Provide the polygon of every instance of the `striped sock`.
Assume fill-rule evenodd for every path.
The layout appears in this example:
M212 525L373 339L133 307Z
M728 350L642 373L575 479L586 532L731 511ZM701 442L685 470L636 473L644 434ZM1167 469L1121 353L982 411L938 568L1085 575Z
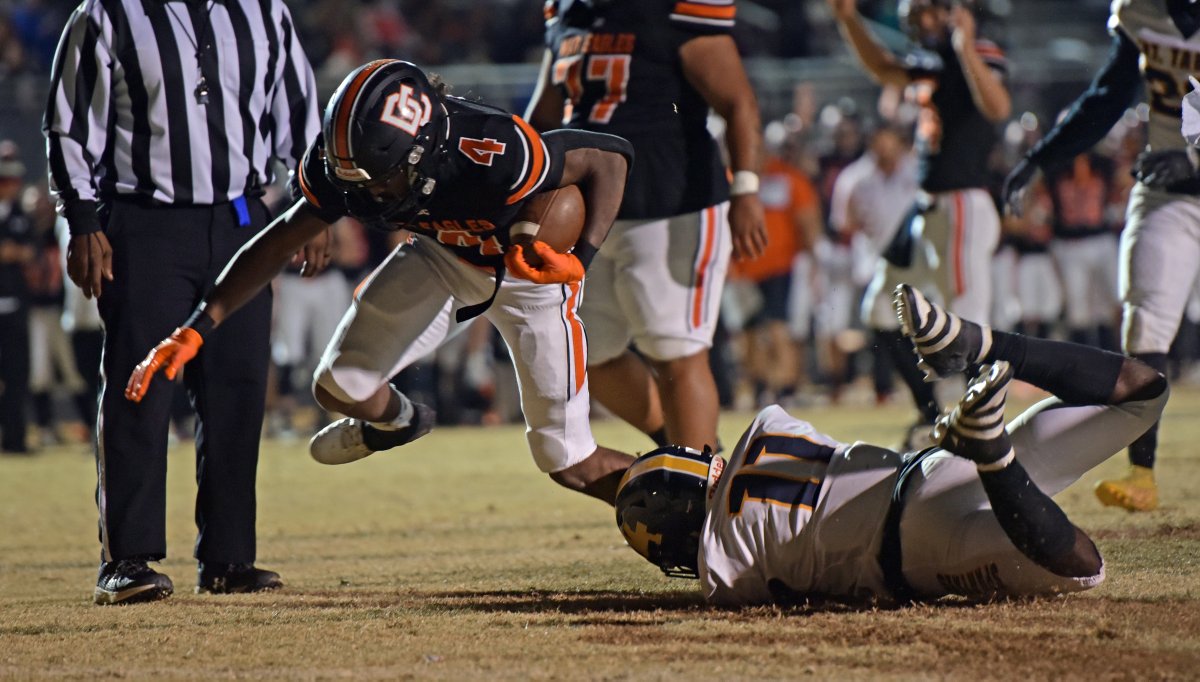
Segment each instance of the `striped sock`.
M921 320L921 327L915 330L912 338L922 355L931 355L945 349L961 335L964 323L960 317L928 302L924 296L913 296L915 307L914 313L917 320ZM981 349L966 360L973 364L981 362L990 350L992 343L991 329L985 325L977 325L981 331Z
M942 419L935 428L935 436L941 441L944 448L955 454L975 461L981 471L995 471L1005 468L1013 459L1015 455L1004 421L1006 398L1011 369L1008 363L999 362L994 365L982 368L980 376L968 389L967 393L949 416Z

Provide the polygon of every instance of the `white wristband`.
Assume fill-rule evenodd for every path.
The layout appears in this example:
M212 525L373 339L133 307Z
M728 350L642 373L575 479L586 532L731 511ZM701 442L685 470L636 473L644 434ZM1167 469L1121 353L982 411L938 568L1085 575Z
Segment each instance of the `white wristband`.
M978 472L994 472L1002 470L1008 466L1015 458L1015 449L1010 448L1009 452L1004 456L994 462L986 464L977 464L976 467Z
M734 172L732 182L730 186L730 196L738 196L758 193L760 184L759 176L752 171L744 170Z
M536 236L540 228L539 224L529 221L520 221L511 225L509 229L510 238L511 236L525 235Z

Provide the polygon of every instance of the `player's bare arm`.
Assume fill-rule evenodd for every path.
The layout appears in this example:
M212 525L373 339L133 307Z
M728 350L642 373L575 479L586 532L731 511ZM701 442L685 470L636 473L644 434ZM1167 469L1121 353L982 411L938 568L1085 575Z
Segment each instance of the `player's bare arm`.
M305 199L300 199L252 240L242 247L218 277L214 288L205 299L203 309L217 325L261 291L307 243L325 233L329 225L309 209ZM305 268L317 267L306 263Z
M581 281L592 259L607 236L621 204L626 180L633 155L632 145L623 138L614 135L569 129L560 129L548 133L542 137L547 146L561 154L563 167L558 187L578 186L586 209L578 238L568 254L557 253L546 243L529 234L512 235L512 245L505 256L509 271L518 277L540 283L564 283Z
M876 39L874 35L866 26L856 7L856 0L827 0L838 25L839 30L869 75L881 85L889 85L902 86L908 83L909 77L906 71L897 61Z
M730 223L733 239L734 257L739 258L754 258L766 249L767 237L763 208L757 192L757 177L762 165L761 122L756 98L747 78L733 38L728 35L694 37L680 48L680 56L685 78L726 123L726 141L735 178L731 192ZM739 186L739 172L754 174L745 176L754 182L748 186Z
M966 81L970 89L973 101L985 118L994 123L1007 119L1011 112L1011 100L1007 89L1001 79L983 60L976 50L976 23L971 11L957 4L953 9L951 15L952 32L951 37L953 47L962 65Z
M612 149L602 149L597 146L578 146L568 149L563 156L563 179L559 181L559 186L578 185L583 194L583 203L587 208L587 215L583 221L583 228L577 244L587 244L599 250L608 234L620 208L620 202L625 195L625 180L629 173L632 148L624 139L609 134L578 131L560 131L548 133L543 138L549 144L558 144L560 140L566 139L566 145L589 144L590 140L603 140L614 143Z
M553 55L550 50L545 50L543 59L539 74L539 78L524 117L537 131L542 132L558 128L562 126L565 98L560 88L554 86L552 82Z
M189 319L150 351L145 359L136 366L127 383L125 397L139 403L149 388L155 375L161 370L168 380L174 380L179 370L197 354L206 336L222 321L260 292L307 243L327 229L328 224L308 209L304 200L299 200L253 239L242 247L219 276L216 285Z

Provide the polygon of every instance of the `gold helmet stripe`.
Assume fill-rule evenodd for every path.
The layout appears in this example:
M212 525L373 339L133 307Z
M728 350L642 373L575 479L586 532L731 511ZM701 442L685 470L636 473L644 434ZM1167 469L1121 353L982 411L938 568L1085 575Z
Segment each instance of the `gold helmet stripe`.
M620 482L618 491L633 479L652 470L664 469L695 476L707 482L710 465L696 460L664 453L635 463L627 471Z

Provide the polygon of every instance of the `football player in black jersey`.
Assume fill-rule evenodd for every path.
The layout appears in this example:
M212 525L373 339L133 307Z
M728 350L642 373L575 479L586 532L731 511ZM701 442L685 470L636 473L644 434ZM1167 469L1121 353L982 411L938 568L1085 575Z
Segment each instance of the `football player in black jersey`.
M885 256L889 264L871 285L871 291L890 291L902 281L908 281L944 302L950 310L967 319L988 320L991 299L990 260L1000 237L999 215L988 191L988 156L996 139L995 124L1007 118L1012 104L1003 79L1006 67L1004 55L994 42L976 37L976 20L967 4L954 0L900 0L900 17L921 48L902 59L885 50L865 24L853 0L828 0L841 32L869 75L881 85L903 88L907 99L920 107L915 136L918 154L920 190L916 206ZM939 412L932 388L914 365L911 353L898 331L882 334L916 400L922 417L910 432L908 447L921 446Z
M313 436L309 452L322 463L341 464L413 441L433 428L434 411L405 397L388 380L403 368L428 354L480 313L498 328L509 347L518 378L530 449L538 466L559 483L611 503L619 477L632 457L597 445L590 434L585 335L576 313L585 268L608 232L618 208L632 152L626 140L608 135L568 131L539 135L522 119L502 110L449 96L411 63L386 58L362 66L348 76L327 105L322 132L310 147L294 180L295 204L237 254L189 320L153 350L130 378L125 395L139 401L160 368L169 380L201 349L204 337L272 279L303 244L323 234L331 223L348 214L380 229L408 229L415 237L394 251L361 287L324 354L314 378L314 394L323 409L347 415ZM570 253L560 254L512 224L521 205L530 195L570 184L579 185L588 209L581 236Z
M734 0L550 0L545 5L547 50L539 83L527 115L537 129L569 128L613 133L629 139L638 154L616 224L588 274L588 292L580 311L589 329L589 372L595 396L608 408L655 439L700 448L716 445L718 397L708 358L730 255L751 258L764 250L766 239L763 210L757 194L762 145L758 107L730 32L735 20ZM724 119L733 183L706 123L710 108Z

